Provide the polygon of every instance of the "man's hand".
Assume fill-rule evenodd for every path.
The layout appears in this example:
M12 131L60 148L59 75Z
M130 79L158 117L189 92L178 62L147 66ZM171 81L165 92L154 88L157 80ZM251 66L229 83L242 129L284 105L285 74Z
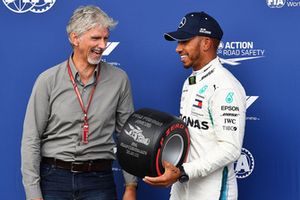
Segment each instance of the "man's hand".
M153 177L145 176L143 179L144 182L153 186L161 186L168 187L177 181L180 175L180 169L176 167L170 163L166 161L163 161L163 163L165 170L164 174L158 177Z
M31 199L34 200L43 200L43 198L34 198L36 199Z
M125 191L123 195L123 200L136 200L136 187L138 186L134 185L126 185L125 187Z

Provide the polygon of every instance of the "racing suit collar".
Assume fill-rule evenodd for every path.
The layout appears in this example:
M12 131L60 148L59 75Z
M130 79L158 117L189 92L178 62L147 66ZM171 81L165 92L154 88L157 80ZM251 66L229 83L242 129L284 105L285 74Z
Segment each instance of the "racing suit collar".
M213 66L218 63L220 62L219 59L219 57L216 57L203 67L199 70L195 71L193 69L192 74L192 76L196 76L200 75L205 72L212 66Z

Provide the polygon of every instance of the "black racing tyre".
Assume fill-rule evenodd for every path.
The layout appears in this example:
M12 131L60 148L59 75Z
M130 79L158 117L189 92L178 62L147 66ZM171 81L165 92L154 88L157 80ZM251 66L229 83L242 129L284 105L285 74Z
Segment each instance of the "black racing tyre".
M188 129L185 123L179 118L163 112L151 109L145 108L137 111L132 114L125 123L117 140L117 157L122 168L129 173L142 178L145 176L161 176L164 172L164 168L161 161L165 160L176 166L180 166L185 161L188 151L190 142Z

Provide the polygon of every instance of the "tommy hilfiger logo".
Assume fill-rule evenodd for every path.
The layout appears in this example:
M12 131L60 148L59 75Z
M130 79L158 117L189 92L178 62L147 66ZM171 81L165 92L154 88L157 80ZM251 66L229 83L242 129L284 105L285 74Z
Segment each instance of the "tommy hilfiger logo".
M201 109L202 107L202 100L198 99L195 99L195 104L193 104L193 108L194 107Z

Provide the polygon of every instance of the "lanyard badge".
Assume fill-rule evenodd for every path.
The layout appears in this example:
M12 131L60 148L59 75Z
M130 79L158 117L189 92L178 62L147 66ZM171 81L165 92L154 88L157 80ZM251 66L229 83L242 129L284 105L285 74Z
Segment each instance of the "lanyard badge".
M85 107L81 96L76 83L72 74L71 69L69 64L69 60L68 59L67 65L68 71L72 84L81 108L84 114L84 118L83 120L84 122L82 128L83 126L82 135L82 141L84 144L88 144L89 125L88 122L88 112L93 96L98 82L100 77L100 68L97 74L97 77L96 82L93 87L91 92L90 95L87 107Z
M88 139L89 127L88 122L84 122L83 127L83 136L82 140L83 138L83 143L86 144L88 143Z

